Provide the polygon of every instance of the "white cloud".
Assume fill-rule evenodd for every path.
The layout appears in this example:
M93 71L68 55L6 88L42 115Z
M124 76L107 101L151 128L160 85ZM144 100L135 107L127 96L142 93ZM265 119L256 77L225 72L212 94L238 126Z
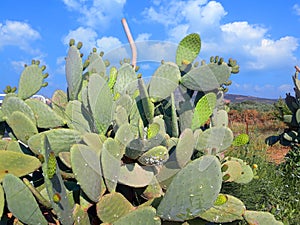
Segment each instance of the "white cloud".
M139 42L146 41L150 39L151 35L150 33L142 33L140 34L139 34L135 41L135 42Z
M294 12L298 15L300 16L300 5L299 4L295 4L293 7Z
M187 33L196 32L205 33L209 33L213 29L219 26L220 21L227 13L221 4L215 1L198 0L180 1L173 0L169 1L161 1L158 7L150 7L145 9L142 13L148 21L159 23L163 25L167 28L170 40L178 42ZM180 31L180 34L176 34L177 31Z
M30 42L40 39L41 37L38 31L34 30L28 23L18 21L14 21L6 20L4 24L0 23L0 48L4 47L5 46L16 46L20 48L21 49L33 54L39 53L39 50L30 48Z
M95 0L91 1L75 0L63 0L63 1L69 10L78 12L82 16L78 19L80 23L85 26L91 27L99 31L110 26L112 21L116 19L122 20L123 15L123 10L126 0Z
M75 40L77 44L80 40L83 44L82 51L84 54L89 54L92 50L92 48L96 47L96 45L97 33L92 29L90 28L80 27L75 30L70 31L63 39L63 43L68 46L70 38L71 39L75 39Z
M250 55L252 55L255 59L255 61L250 61L249 64L253 69L275 68L279 66L285 66L291 64L291 67L297 61L296 57L292 53L297 50L298 46L298 41L295 37L287 36L276 40L266 39L262 39L260 45L254 46L249 50Z
M267 31L266 29L260 26L256 25L252 25L245 21L240 21L242 22L238 22L228 23L220 26L223 36L224 40L229 43L232 43L245 41L249 43L249 41L256 41L262 39L265 35Z

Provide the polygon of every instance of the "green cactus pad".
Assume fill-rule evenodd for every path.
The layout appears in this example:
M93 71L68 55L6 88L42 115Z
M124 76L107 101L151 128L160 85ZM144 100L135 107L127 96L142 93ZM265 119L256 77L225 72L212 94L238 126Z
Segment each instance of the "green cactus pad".
M205 124L212 114L214 109L216 105L216 94L212 92L208 93L201 98L196 105L195 110L193 115L191 129L194 130L198 128L199 128Z
M137 102L138 109L139 111L145 127L149 124L151 124L153 120L154 114L154 105L151 101L148 94L144 81L140 78L138 80L138 85L140 93L140 95L136 98Z
M48 175L46 172L44 177L45 185L49 199L53 208L59 219L62 224L73 225L72 210L74 203L69 200L66 188L63 180L60 173L60 169L56 162L56 171L52 178L48 177ZM42 170L47 171L49 167L49 159L53 151L46 135L43 135L40 142L44 144L41 147L41 153L44 155L45 159L44 163L42 165ZM51 164L51 159L50 162Z
M17 218L24 223L29 224L36 224L47 225L48 223L39 208L39 206L36 201L30 190L26 186L19 178L11 174L7 174L3 180L3 186L5 193L6 198L7 206L10 212Z
M147 224L148 225L159 225L162 223L161 222L160 218L156 216L156 210L152 207L150 206L145 207L137 208L137 209L130 212L113 223L113 225L122 225L126 224L143 225Z
M150 124L147 130L147 138L150 139L154 137L159 133L160 129L160 125L157 123L154 123Z
M83 140L85 144L89 146L92 150L94 150L99 157L100 158L101 151L103 146L103 142L107 139L106 138L105 136L101 136L95 133L85 133L83 136Z
M19 111L16 111L12 113L7 120L8 125L9 125L14 132L14 135L20 140L24 143L27 144L29 139L33 136L37 134L38 134L38 130L34 123L23 113Z
M116 140L111 138L109 138L104 141L103 146L101 153L101 161L102 171L106 186L109 192L111 192L115 191L120 171L121 161L122 156L123 158L124 151Z
M67 93L66 93L62 90L56 90L53 94L51 100L51 105L53 110L61 117L66 119L65 116L65 109L67 105L68 101Z
M195 148L199 151L204 152L210 154L215 154L221 152L230 146L233 140L233 134L231 130L229 128L225 127L211 127L200 134L197 139L196 142Z
M84 192L93 202L97 202L104 193L105 191L105 186L103 181L101 169L99 159L96 153L87 146L82 144L76 144L72 146L70 151L71 155L71 163L73 171L78 182Z
M233 141L232 144L232 145L237 147L245 145L249 142L249 136L246 134L241 134L237 136L236 136Z
M174 152L171 155L171 160L175 157L174 159L178 164L179 167L182 168L191 160L192 153L193 155L195 141L193 133L191 129L187 128L181 134L178 140L178 142Z
M238 220L243 220L243 215L245 212L246 208L243 202L237 198L233 196L229 195L225 195L227 199L227 201L223 204L219 205L215 205L203 213L200 214L199 217L208 221L216 223L227 223L232 222Z
M0 182L1 182L4 176L8 173L12 174L19 177L29 174L38 169L41 165L40 161L35 157L21 153L9 151L2 150L1 152L0 150Z
M46 104L36 99L28 99L24 102L27 104L28 104L34 113L36 119L37 125L37 127L42 128L51 128L60 127L64 125L64 121L62 117L61 117L52 109Z
M223 167L227 167L227 169L223 172L223 176L227 175L227 177L230 177L225 181L227 182L231 182L236 180L240 178L243 171L242 166L238 161L228 160L222 164L222 169Z
M90 73L94 73L103 74L104 77L106 73L106 67L104 62L101 56L96 52L92 52L88 57L90 63L89 64L87 68L87 69Z
M148 88L149 96L153 102L157 102L168 97L174 92L178 85L181 77L180 71L178 67L175 63L169 62L164 62L166 63L160 65L155 72L152 77L149 84Z
M169 157L168 150L166 147L162 146L156 146L147 151L138 158L138 161L142 164L147 166L160 165L167 161Z
M118 129L115 135L115 139L118 141L121 146L125 148L133 139L137 138L138 135L133 126L127 123L123 123Z
M152 199L161 197L163 195L163 191L157 179L155 178L157 177L154 177L150 184L147 187L144 191L142 195L142 197L148 200L150 200Z
M125 153L126 157L130 158L131 159L137 159L139 157L146 151L144 147L144 140L138 138L130 141L127 145L125 149Z
M234 182L244 184L248 183L252 180L254 176L253 171L250 165L249 165L241 159L233 157L227 157L226 156L225 161L229 162L230 161L235 161L241 164L242 170L240 176L233 180Z
M121 126L123 124L128 123L128 116L127 112L125 108L119 105L117 105L116 108L114 115L114 119L116 123L117 126Z
M219 126L223 126L228 127L228 114L226 110L220 109L222 110L217 110L217 112L213 114L212 119L211 117L212 126L216 126L215 127Z
M4 117L7 118L14 112L17 111L23 112L35 125L36 123L36 122L34 114L31 108L21 99L17 97L11 95L7 95L4 99L2 104L1 109L2 112Z
M116 95L117 93L121 95L121 96L128 93L131 97L137 89L137 77L135 72L133 68L130 64L126 63L123 63L121 67L119 68L117 77L116 81L114 85L114 94Z
M97 214L99 218L100 218L102 222L113 223L123 216L127 214L136 208L121 194L117 192L113 193L107 194L101 197L101 198L97 204Z
M5 204L5 200L4 191L2 185L0 185L0 219L2 217L4 209Z
M112 92L114 93L114 86L116 82L117 78L118 72L117 68L113 66L113 67L110 68L109 78L108 85Z
M90 225L90 221L88 213L81 205L77 204L76 203L73 211L74 225Z
M120 169L120 173L118 181L123 184L133 187L144 187L150 184L153 179L154 175L154 168L149 166L145 166L141 167L139 164L135 163L131 164L128 164L122 165Z
M26 99L37 93L44 85L45 87L44 80L45 76L43 73L43 68L38 65L34 64L31 65L26 67L25 68L21 75L18 86L18 96L22 99Z
M283 225L283 223L275 219L274 215L270 214L272 213L266 212L256 211L246 210L245 214L244 215L245 220L250 224L261 225Z
M220 87L220 85L227 81L230 76L231 71L229 67L228 66L223 64L219 65L214 63L212 64L203 65L197 68L192 70L183 76L180 81L184 86L192 90L199 91L205 91L203 92L211 91Z
M180 67L184 62L184 64L188 64L192 63L199 53L201 48L201 40L199 34L195 33L193 33L188 35L180 41L179 45L176 52L176 62Z
M157 209L157 215L166 220L177 221L182 221L192 219L213 206L221 188L222 182L221 164L215 156L210 155L206 155L191 162L178 172L172 181Z
M65 112L68 118L68 122L67 123L69 128L75 129L83 133L96 131L94 130L96 129L94 126L92 117L88 110L85 108L81 102L77 100L73 100L68 102Z
M59 158L65 166L71 169L71 159L70 152L60 152L58 155Z
M70 151L71 146L82 141L82 135L79 131L70 129L62 128L57 128L59 129L54 129L43 132L30 137L28 141L29 148L35 153L37 154L41 153L42 140L43 136L43 135L47 135L48 138L51 146L51 149L55 152L56 156L59 152L68 151Z
M113 116L114 109L113 108L113 97L109 87L108 88L106 80L99 75L97 74L92 74L89 79L88 90L88 96L89 100L90 108L92 112L95 123L99 133L106 133L107 129L111 125Z
M70 100L76 100L80 91L82 83L82 74L83 70L82 59L80 55L80 53L78 49L75 45L71 45L69 49L68 54L66 58L66 63L65 68L66 76L68 87L68 96Z

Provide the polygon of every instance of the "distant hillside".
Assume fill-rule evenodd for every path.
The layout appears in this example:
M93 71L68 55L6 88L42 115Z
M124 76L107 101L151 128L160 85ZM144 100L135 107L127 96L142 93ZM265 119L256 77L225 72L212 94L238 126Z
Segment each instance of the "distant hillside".
M248 96L233 94L225 94L225 99L231 100L229 101L232 103L236 103L248 101L251 101L260 103L271 104L275 103L278 99L259 98L259 97Z

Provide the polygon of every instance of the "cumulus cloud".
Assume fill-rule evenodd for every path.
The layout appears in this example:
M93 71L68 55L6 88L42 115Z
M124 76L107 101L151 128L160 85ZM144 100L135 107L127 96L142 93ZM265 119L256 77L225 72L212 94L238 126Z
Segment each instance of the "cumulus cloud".
M38 31L34 30L30 25L30 24L24 22L7 20L5 23L0 23L0 49L5 46L16 46L23 50L24 50L30 53L35 54L39 52L39 50L30 48L30 43L37 40L41 38L41 37Z
M77 12L80 14L79 22L84 26L88 26L100 31L110 26L112 21L118 19L120 21L123 15L123 10L126 0L95 0L91 1L79 0L63 0L64 4L66 5L69 10Z
M222 19L228 14L220 2L215 1L197 0L180 1L172 0L171 1L161 0L151 7L146 8L142 14L148 21L161 24L165 26L168 39L176 43L189 33L195 32L200 33L202 41L201 57L205 59L216 54L226 57L238 57L243 64L243 69L253 70L282 67L286 67L290 66L297 61L295 53L299 45L299 40L291 36L286 36L273 40L266 27L260 24L251 24L246 21L234 21L226 24L222 23ZM296 3L293 8L300 16L300 6Z
M79 27L75 30L73 30L68 33L63 39L63 43L66 45L68 45L70 39L75 39L76 43L77 42L81 41L83 43L82 52L86 54L92 51L92 48L96 47L96 45L97 33L91 28Z
M180 1L173 0L169 1L161 1L158 6L154 7L150 7L145 9L142 14L148 21L159 23L163 25L167 28L169 34L170 40L174 41L178 41L185 36L186 33L194 32L196 30L201 33L210 32L210 30L215 28L219 26L220 21L227 13L219 2L214 1L198 0ZM181 33L176 33L179 31Z
M300 16L300 5L299 4L295 4L293 7L294 12L298 15Z
M255 61L250 61L249 64L253 69L275 68L281 65L287 65L291 64L292 65L296 63L297 59L294 55L293 52L297 50L298 46L298 41L296 38L289 36L280 38L279 40L262 39L260 45L254 46L250 49L249 48L249 52L255 59Z

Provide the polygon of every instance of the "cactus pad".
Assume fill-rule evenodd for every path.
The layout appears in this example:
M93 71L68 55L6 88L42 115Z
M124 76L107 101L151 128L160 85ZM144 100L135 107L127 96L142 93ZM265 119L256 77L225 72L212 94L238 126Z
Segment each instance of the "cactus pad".
M222 182L221 166L219 160L214 156L208 155L197 159L191 162L178 172L172 181L165 194L164 197L158 207L157 213L162 219L176 221L182 221L195 218L200 214L213 206L221 188Z
M22 73L19 81L18 90L18 96L22 99L26 99L37 93L42 87L47 85L47 83L44 83L44 79L48 76L45 74L43 74L44 67L39 67L39 65L37 64L32 64L32 65L25 67L25 68Z
M199 34L195 33L193 33L188 35L180 41L179 45L176 52L176 62L180 67L184 62L184 64L188 64L192 63L199 53L201 48L201 40Z
M21 153L9 151L2 150L1 152L0 150L0 182L1 182L4 176L8 173L12 174L19 177L29 174L38 169L41 165L40 161L35 157Z
M131 203L121 194L117 192L107 194L101 197L101 198L97 204L97 214L101 221L109 223L113 223L117 220L131 211L135 209Z
M47 225L48 223L41 212L37 203L34 197L31 192L21 180L17 177L11 174L7 174L3 180L3 187L5 192L7 204L9 210L13 215L24 223L29 224L36 224Z
M211 222L218 223L227 223L232 222L236 220L243 220L243 213L244 215L246 209L245 206L242 201L235 197L230 195L222 195L222 194L218 196L221 196L227 198L226 202L223 203L218 205L214 204L215 205L200 215L200 218L204 219Z
M268 212L264 212L256 211L246 210L244 217L246 221L250 224L265 225L283 225L283 223L275 219L274 215Z
M190 127L194 130L197 128L199 128L204 125L212 114L214 109L216 105L216 94L212 92L208 93L201 98L196 105L192 120L192 127Z

